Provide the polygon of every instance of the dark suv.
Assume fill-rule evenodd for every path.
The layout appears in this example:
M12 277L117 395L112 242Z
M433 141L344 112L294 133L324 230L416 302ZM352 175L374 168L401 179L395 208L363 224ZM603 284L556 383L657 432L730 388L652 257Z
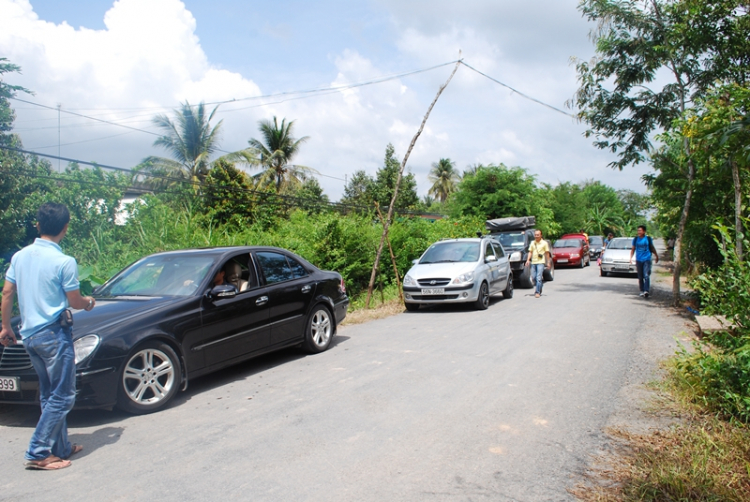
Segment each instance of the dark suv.
M534 287L530 267L525 265L528 256L530 243L534 241L535 225L535 216L529 216L525 217L512 217L490 220L486 221L486 227L492 237L500 243L508 254L514 279L518 287L527 289ZM554 277L554 263L551 263L550 268L545 269L544 276L544 281L552 281ZM551 251L551 243L547 241Z

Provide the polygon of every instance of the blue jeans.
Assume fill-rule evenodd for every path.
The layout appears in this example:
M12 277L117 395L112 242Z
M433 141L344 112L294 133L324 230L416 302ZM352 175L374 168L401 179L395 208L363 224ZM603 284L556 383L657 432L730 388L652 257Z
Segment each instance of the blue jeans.
M531 264L531 273L532 279L536 285L536 294L542 294L543 284L543 275L545 268L545 263L539 264Z
M64 459L70 456L72 447L68 440L66 416L74 405L76 394L75 352L70 330L57 327L45 329L23 340L24 345L29 355L33 366L39 378L39 388L41 408L41 415L30 442L29 448L24 457L28 460L41 460L53 455Z
M652 260L646 261L637 261L636 264L640 292L650 292L650 278L652 267Z

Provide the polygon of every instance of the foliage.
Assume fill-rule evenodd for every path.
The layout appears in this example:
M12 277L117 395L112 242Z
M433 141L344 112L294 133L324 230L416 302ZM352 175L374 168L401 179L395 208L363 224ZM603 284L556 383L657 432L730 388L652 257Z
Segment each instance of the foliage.
M210 123L218 107L207 115L204 102L195 107L186 101L174 114L174 121L165 115L158 115L153 118L153 123L166 133L154 142L154 146L161 146L171 153L172 159L153 156L143 160L149 170L166 176L182 178L195 182L202 182L210 168L210 157L217 150L222 120L213 127Z
M429 179L433 184L427 193L434 195L442 204L456 189L457 184L460 180L460 176L455 168L455 163L447 158L442 158L437 162L432 164L432 168L429 175Z
M717 333L700 342L695 342L693 353L683 350L675 365L676 374L692 389L694 400L710 410L728 417L733 417L743 422L750 422L750 289L750 263L739 258L732 245L720 246L721 242L732 242L732 236L728 228L722 225L715 225L722 240L716 239L725 261L718 268L705 272L692 281L692 285L700 296L703 312L708 315L723 315L734 325L731 331Z
M278 193L287 190L297 188L309 174L315 172L311 168L292 164L293 160L299 152L301 145L310 138L306 136L298 139L293 136L294 120L287 122L283 118L280 125L275 115L272 121L262 119L259 124L262 140L253 138L249 140L249 144L255 155L254 166L264 170L257 176L258 184L261 188L274 187Z
M359 206L363 208L369 208L373 206L374 200L374 179L363 170L356 170L353 174L344 187L343 195L341 199L341 203L350 205Z
M547 234L556 236L559 232L559 225L555 222L553 212L545 198L543 192L537 188L534 176L530 175L525 169L518 167L509 168L502 164L497 165L479 166L474 174L466 173L449 202L451 215L455 217L468 216L491 219L513 216L535 215L537 220L537 227Z

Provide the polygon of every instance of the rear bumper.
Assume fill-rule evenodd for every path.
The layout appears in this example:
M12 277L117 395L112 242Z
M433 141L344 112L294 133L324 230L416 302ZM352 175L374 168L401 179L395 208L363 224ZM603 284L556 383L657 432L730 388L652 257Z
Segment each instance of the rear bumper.
M339 302L334 304L333 311L334 317L336 321L336 326L338 326L345 318L347 314L348 308L350 302L348 296L344 296Z

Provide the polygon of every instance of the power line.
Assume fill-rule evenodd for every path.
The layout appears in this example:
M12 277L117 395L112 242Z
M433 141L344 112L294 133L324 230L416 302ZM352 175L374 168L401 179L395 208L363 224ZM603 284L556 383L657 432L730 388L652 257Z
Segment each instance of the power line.
M565 115L574 118L578 117L558 108L552 105L546 103L530 96L488 75L462 61L459 63L464 66L498 84L508 89L524 98L532 101L543 106Z

